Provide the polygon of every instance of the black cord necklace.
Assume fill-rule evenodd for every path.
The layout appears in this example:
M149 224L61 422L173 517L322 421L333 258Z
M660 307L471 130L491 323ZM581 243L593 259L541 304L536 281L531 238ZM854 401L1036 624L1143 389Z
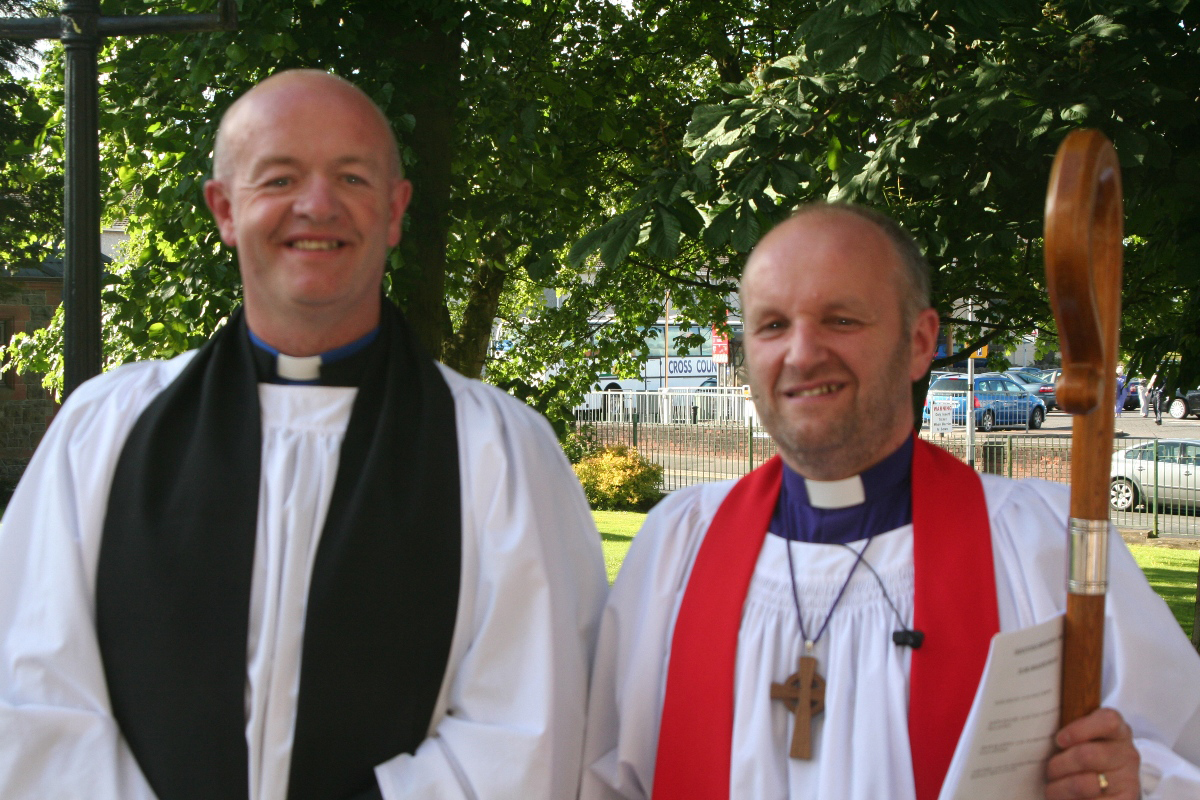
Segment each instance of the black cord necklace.
M856 558L834 600L822 624L814 637L810 640L806 632L799 602L794 567L793 557L789 541L787 545L787 554L789 570L789 576L798 623L806 654L811 654L817 643L824 633L854 574L860 563L869 563L864 561L865 552L873 540L874 534L867 539L861 551L856 551L846 543L841 545L856 554Z
M771 685L771 698L783 700L786 706L796 714L789 757L805 760L812 759L812 721L824 711L825 679L817 673L817 660L812 654L817 643L823 635L853 576L866 551L874 537L870 536L860 552L844 545L856 554L856 559L815 636L810 639L805 628L799 601L790 540L784 540L788 561L790 582L799 628L805 649L799 659L797 671L786 679L785 683Z
M892 637L893 642L899 646L908 646L915 650L920 648L923 643L924 633L918 630L909 628L905 625L902 617L887 591L882 579L869 561L864 561L860 553L859 558L875 578L886 601L896 617L900 629L893 632ZM848 544L842 543L845 548L853 550Z

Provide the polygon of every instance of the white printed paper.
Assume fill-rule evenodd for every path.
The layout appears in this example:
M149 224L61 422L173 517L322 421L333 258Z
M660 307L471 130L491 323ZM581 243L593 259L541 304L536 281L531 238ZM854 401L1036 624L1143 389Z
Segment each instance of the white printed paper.
M938 800L1033 800L1044 796L1046 762L1054 752L1053 737L1058 728L1061 689L1062 621L1061 615L1039 625L993 637L981 682Z
M952 401L934 400L930 402L931 432L935 434L948 434L952 432L953 412L956 404Z

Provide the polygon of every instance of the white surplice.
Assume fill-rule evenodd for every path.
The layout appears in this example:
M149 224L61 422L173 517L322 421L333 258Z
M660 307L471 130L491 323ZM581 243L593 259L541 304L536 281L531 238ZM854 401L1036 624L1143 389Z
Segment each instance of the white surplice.
M815 723L812 761L788 758L794 716L781 701L770 700L770 687L795 672L802 647L786 549L791 546L800 608L810 637L821 628L864 540L848 546L792 542L770 534L763 544L743 607L736 662L730 800L879 800L911 800L915 797L908 732L908 685L911 650L892 644L892 632L911 624L913 611L912 525L874 536L864 558L879 576L860 564L815 649L819 672L826 678L825 710ZM636 537L604 611L592 687L582 800L645 799L652 788L659 727L674 620L700 543L731 482L681 489L655 508ZM1107 607L1103 704L1120 709L1133 729L1143 761L1142 778L1145 796L1157 800L1195 800L1200 794L1200 660L1163 601L1154 594L1116 533L1110 544L1111 576ZM1065 609L1066 490L1042 481L1014 481L983 475L991 527L1001 630L1012 630L1044 621ZM947 498L945 514L954 515L954 498Z
M599 538L580 488L546 422L518 399L442 368L455 402L460 469L463 530L461 584L449 662L427 738L413 755L400 755L375 769L385 799L573 798L580 769L588 671L606 586ZM135 800L154 797L112 718L93 622L96 567L110 482L121 447L142 409L178 375L190 354L169 361L131 364L83 384L62 408L22 479L0 525L0 798ZM248 647L246 698L251 800L284 800L287 788L308 581L337 472L339 452L357 389L263 384L258 387L262 413L263 449Z

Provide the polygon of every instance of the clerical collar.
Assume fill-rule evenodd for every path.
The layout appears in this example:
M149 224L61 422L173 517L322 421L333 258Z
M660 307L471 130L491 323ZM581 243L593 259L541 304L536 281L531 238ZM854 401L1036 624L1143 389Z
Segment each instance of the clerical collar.
M380 331L377 327L364 336L350 343L314 356L304 357L288 356L266 342L247 328L259 382L294 385L359 386L363 369Z
M827 482L809 481L784 464L781 489L769 531L788 540L835 544L856 541L903 526L912 521L911 478L913 443L909 436L896 451L861 474L844 480Z

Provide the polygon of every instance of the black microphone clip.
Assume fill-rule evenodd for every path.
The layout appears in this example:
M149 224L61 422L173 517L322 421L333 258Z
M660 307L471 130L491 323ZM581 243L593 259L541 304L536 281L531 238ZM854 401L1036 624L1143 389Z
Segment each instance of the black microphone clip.
M924 632L913 629L903 629L893 632L892 637L893 642L899 646L908 646L915 650L920 648L923 643L924 637Z

